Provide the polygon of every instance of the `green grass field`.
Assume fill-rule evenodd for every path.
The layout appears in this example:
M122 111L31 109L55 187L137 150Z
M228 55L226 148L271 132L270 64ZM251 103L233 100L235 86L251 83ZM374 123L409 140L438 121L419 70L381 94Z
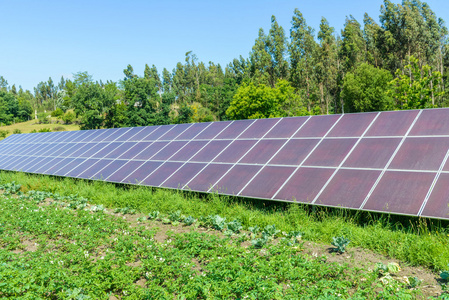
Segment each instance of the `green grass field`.
M318 209L314 211L296 204L273 203L226 197L98 182L11 172L0 172L0 184L15 182L21 185L22 196L3 194L0 204L1 244L0 295L26 299L215 299L334 299L411 299L435 296L445 299L446 281L437 279L440 271L446 269L449 258L447 224L411 218L395 218L391 216L336 210ZM345 236L350 242L345 253L339 254L330 249L332 237ZM382 262L384 267L396 258L403 270L396 274L383 270L375 262ZM263 239L267 226L280 231ZM195 221L188 227L187 217ZM423 285L415 286L421 280Z

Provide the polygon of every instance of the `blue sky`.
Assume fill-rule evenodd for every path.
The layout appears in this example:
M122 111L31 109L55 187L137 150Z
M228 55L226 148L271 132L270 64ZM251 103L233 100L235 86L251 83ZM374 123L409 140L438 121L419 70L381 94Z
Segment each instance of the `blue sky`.
M288 34L294 9L298 8L303 14L309 25L317 30L322 16L326 17L339 34L347 15L351 14L361 23L365 12L378 21L382 0L361 1L357 0L336 1L326 0L303 1L271 0L234 0L220 1L214 0L120 1L112 0L88 1L84 0L70 1L50 1L0 0L0 25L2 29L0 37L0 75L6 78L10 85L15 84L31 91L40 81L44 81L51 77L57 83L62 75L66 78L79 71L88 71L95 80L110 80L117 81L123 78L123 71L129 63L133 66L136 74L142 75L145 64L156 65L160 73L164 67L171 71L179 61L183 62L187 51L193 51L200 61L220 63L223 67L239 55L247 57L261 27L268 32L271 15L275 15L280 24ZM449 0L430 0L426 1L437 16L449 23Z

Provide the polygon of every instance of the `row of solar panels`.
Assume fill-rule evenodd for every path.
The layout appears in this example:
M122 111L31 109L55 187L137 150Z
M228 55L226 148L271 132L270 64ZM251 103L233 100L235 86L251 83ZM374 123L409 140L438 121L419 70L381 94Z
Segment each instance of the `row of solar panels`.
M0 142L0 169L137 184L237 195L257 198L299 202L440 218L448 218L449 178L449 166L447 161L449 146L449 109L444 109L406 111L303 117L234 121L66 132L13 135Z

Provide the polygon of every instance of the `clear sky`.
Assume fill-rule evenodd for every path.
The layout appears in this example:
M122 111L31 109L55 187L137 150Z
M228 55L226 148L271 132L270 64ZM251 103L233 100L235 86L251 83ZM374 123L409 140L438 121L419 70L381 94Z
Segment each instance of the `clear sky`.
M271 15L275 15L288 36L294 9L298 8L303 14L308 24L318 31L320 20L323 15L339 34L346 17L351 14L362 24L365 11L378 22L382 0L315 0L311 1L269 0L168 0L164 1L142 0L138 1L106 0L49 1L45 0L0 0L0 73L9 83L31 90L41 81L46 81L50 76L57 83L62 75L66 78L79 71L87 71L92 75L94 80L110 80L117 81L123 78L123 70L128 64L132 65L136 74L143 75L144 64L155 65L160 73L164 67L171 71L179 61L184 62L186 51L193 51L200 61L219 63L224 67L233 59L240 56L247 57L261 27L268 33ZM449 23L449 0L429 0L428 3L437 16ZM402 1L394 0L395 4Z

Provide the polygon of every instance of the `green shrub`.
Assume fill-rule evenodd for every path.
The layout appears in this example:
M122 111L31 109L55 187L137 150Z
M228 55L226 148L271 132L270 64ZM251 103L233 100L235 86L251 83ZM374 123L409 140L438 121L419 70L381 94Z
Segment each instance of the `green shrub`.
M6 137L9 133L9 131L5 130L0 130L0 138L6 138Z
M74 112L73 111L69 111L67 112L61 117L65 124L69 124L73 123L76 118L76 116Z
M56 117L58 118L64 115L64 113L62 109L61 108L57 108L57 109L52 112L51 111L51 115L52 117Z
M38 114L38 120L40 124L48 124L50 123L49 116L47 113L43 112Z
M61 126L56 126L58 127L54 127L53 130L54 131L65 131L66 129L65 128Z
M42 128L37 131L39 132L49 132L53 131L49 128Z
M20 134L23 132L21 130L16 128L16 129L13 130L13 134Z

